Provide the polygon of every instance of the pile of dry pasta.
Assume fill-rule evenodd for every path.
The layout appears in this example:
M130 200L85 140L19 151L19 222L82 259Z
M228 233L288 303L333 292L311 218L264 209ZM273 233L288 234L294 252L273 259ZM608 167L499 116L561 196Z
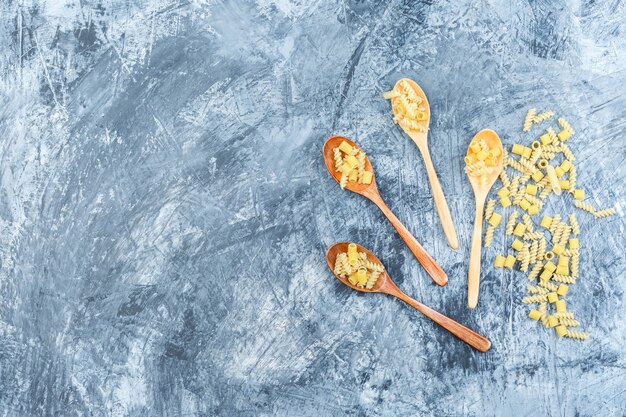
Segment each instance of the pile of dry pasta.
M391 100L392 108L394 112L394 122L398 124L405 129L417 132L426 132L428 129L428 115L426 107L423 104L424 99L418 94L407 79L401 79L396 84L393 90L383 93L385 99Z
M351 146L347 141L342 141L339 147L333 148L333 154L336 172L341 172L340 186L343 190L349 181L361 184L371 184L373 175L374 173L365 169L366 161L366 153L356 146Z
M357 252L357 245L351 242L348 246L348 251L338 254L335 261L334 273L343 278L347 278L352 285L362 288L372 289L379 277L384 271L384 266L380 263L368 260L366 252Z
M531 283L527 286L528 295L522 299L523 303L536 306L529 311L529 318L541 322L546 328L554 328L558 336L584 340L589 337L588 333L574 329L581 325L574 313L568 310L566 300L570 285L575 283L579 277L580 249L579 241L580 227L575 214L543 216L537 226L531 218L540 213L547 198L552 195L568 197L575 207L590 213L597 219L617 214L615 208L599 209L584 201L586 191L578 187L574 153L566 143L575 132L566 119L558 118L558 133L551 125L528 147L514 143L510 154L504 150L504 168L499 178L502 185L497 192L501 208L511 207L505 227L505 234L515 236L511 247L514 252L506 255L497 255L494 262L495 267L512 269L517 265L520 271L526 273ZM485 211L485 218L488 223L484 241L485 246L491 246L494 232L503 216L495 212L496 200L488 200ZM524 121L523 129L526 133L536 125L549 121L555 114L549 110L538 114L536 109L530 109Z

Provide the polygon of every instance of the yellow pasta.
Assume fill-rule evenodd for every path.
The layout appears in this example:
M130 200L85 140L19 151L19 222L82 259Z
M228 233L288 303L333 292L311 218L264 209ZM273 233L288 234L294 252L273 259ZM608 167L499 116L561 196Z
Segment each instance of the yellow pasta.
M507 256L505 259L504 266L505 268L512 269L515 264L516 260L516 258L515 257L511 255L507 255Z
M593 213L595 218L602 218L611 216L616 214L617 213L615 208L611 207L612 208L607 208L602 210L598 210Z
M539 303L543 302L547 300L547 296L544 294L538 294L534 295L525 297L522 299L522 303L527 304Z
M505 257L501 256L502 255L497 255L494 261L494 267L501 268L503 268L505 263Z
M564 326L569 327L575 327L580 326L580 322L578 320L565 318L559 318L559 323Z
M373 172L366 170L366 154L356 146L352 146L343 140L340 145L333 149L333 157L336 171L341 172L340 182L340 186L343 190L347 186L348 182L355 182L361 184L372 184Z
M489 199L486 206L484 216L484 218L488 220L490 218L494 211L496 201L492 199Z
M357 245L349 242L347 251L337 254L335 261L334 273L343 278L347 278L350 283L358 287L372 289L380 276L384 271L383 265L377 262L371 261L367 259L367 254L363 252L358 252Z
M576 200L575 202L574 200L574 205L578 208L588 212L595 215L596 209L588 203L581 201Z
M585 332L568 330L565 336L570 338L582 340L586 340L589 338L589 334Z
M533 267L529 273L528 278L530 281L535 280L541 271L541 270L543 266L541 262L537 262Z
M555 281L557 282L569 284L573 284L576 282L576 278L571 276L557 274L553 274L551 278Z
M547 175L549 179L552 190L555 194L559 195L561 194L561 190L558 178L555 171L554 167L550 165L549 164L546 168Z
M536 108L530 108L528 111L524 120L523 127L523 131L527 132L528 131L529 131L533 123L533 121L536 116Z

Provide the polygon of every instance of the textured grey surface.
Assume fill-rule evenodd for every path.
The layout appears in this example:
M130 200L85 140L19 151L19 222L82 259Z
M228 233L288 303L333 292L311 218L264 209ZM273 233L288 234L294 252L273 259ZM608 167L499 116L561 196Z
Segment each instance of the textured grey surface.
M0 4L0 416L275 416L410 415L623 416L626 409L626 354L624 233L626 82L626 3L616 2L390 2L277 0L237 1L20 0ZM597 223L582 215L583 276L568 299L593 336L587 344L558 339L525 319L527 309L519 303L526 281L520 273L488 271L483 277L479 308L467 311L465 280L474 201L460 164L468 141L479 128L492 127L509 143L531 139L519 130L526 109L532 105L566 116L579 132L571 143L579 158L579 183L589 189L594 204L620 206L620 216ZM494 346L488 354L476 353L398 301L382 296L362 296L340 286L328 272L322 256L329 243L350 238L378 252L401 287L416 298L488 335ZM376 207L356 195L342 194L326 172L319 155L324 138L335 132L356 139L371 155L383 198L451 276L448 287L433 285ZM463 246L455 253L447 247L436 218L423 165L416 149L391 121L389 104L380 97L401 75L416 79L429 95L432 111L430 146ZM490 260L505 243L500 234L483 259ZM565 203L554 198L547 211L571 211Z

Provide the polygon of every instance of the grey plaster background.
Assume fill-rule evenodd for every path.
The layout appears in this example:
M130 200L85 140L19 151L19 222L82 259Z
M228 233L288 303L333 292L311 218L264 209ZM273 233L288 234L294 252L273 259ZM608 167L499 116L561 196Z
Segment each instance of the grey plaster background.
M495 416L626 416L626 352L624 230L626 99L626 3L619 1L454 1L391 2L278 0L236 1L198 0L4 0L0 12L0 416ZM522 118L530 105L566 116L579 132L571 143L579 158L579 182L589 190L595 205L617 204L621 215L598 223L581 214L584 276L571 292L570 303L593 336L587 344L558 339L525 319L527 309L519 303L526 282L522 274L485 270L478 309L467 311L465 280L474 201L460 164L468 141L479 128L494 127L508 143L532 139L521 133ZM380 254L393 277L410 295L490 336L494 348L487 354L476 353L401 303L384 296L363 296L341 287L327 271L322 254L332 241L355 239ZM435 288L377 208L355 195L342 194L326 172L319 154L324 139L335 132L355 139L371 154L383 198L450 274L448 287ZM380 97L401 75L415 78L429 95L432 112L431 149L463 246L455 253L447 247L436 218L423 165L416 149L391 121L389 104ZM490 260L507 241L500 234L483 259ZM565 203L554 198L547 211L571 211Z

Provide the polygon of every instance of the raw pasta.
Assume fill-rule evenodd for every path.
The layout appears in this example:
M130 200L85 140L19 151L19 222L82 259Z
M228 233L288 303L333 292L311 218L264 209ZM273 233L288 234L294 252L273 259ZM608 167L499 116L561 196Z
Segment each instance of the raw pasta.
M333 149L333 156L335 164L335 168L337 172L341 172L340 183L340 187L344 190L349 182L355 182L359 184L371 184L373 173L365 169L366 161L366 154L360 148L351 146L348 142L342 141L340 145Z
M334 273L343 278L347 278L351 284L361 288L372 289L380 276L384 271L384 265L367 259L366 253L362 252L357 252L357 246L353 243L349 243L347 252L342 252L337 255L335 260Z

